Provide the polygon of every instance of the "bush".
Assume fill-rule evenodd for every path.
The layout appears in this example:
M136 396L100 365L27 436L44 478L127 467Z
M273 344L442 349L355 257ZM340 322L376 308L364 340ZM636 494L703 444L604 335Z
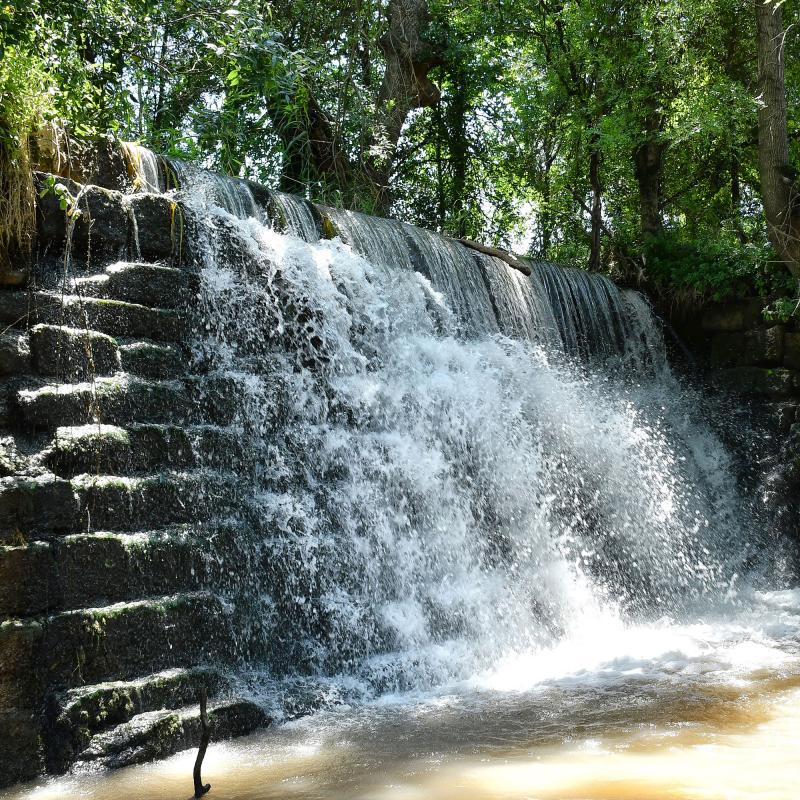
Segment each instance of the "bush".
M721 231L717 236L700 239L689 239L678 233L666 232L649 240L645 247L646 273L659 290L676 293L689 291L706 300L720 301L754 295L767 296L782 295L792 289L791 282L784 268L773 268L771 264L771 248L766 243L743 243L731 232Z
M53 92L49 78L39 59L13 46L6 48L0 61L0 269L7 269L10 256L16 253L24 256L29 251L35 226L35 194L31 171L30 138L55 112L52 102Z

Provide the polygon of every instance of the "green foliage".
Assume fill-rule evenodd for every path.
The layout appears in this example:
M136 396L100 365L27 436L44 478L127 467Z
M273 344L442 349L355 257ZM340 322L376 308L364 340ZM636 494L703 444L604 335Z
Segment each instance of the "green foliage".
M7 268L9 258L16 253L24 255L29 249L35 222L34 189L32 179L28 140L43 120L53 115L54 110L50 91L52 87L40 60L13 46L5 48L0 64L0 266Z
M766 245L743 244L731 233L701 240L687 238L680 233L670 231L648 241L645 248L645 260L647 276L661 291L690 292L701 298L719 301L772 292L786 288L782 270L773 272L769 268L770 249Z
M23 175L28 139L43 122L62 120L78 136L106 132L243 177L250 177L328 202L374 212L378 207L369 165L389 163L393 214L453 236L463 236L583 266L595 255L604 270L620 277L643 274L664 289L721 298L755 290L769 297L795 293L770 265L761 206L757 155L754 15L751 0L496 0L490 3L427 2L430 23L424 38L445 55L429 75L441 91L439 103L410 112L396 149L382 126L398 99L382 95L389 0L22 0L12 0L0 10L0 139L5 175ZM796 3L787 3L786 77L793 162L800 158L800 67ZM348 169L314 170L315 146L322 141L347 161ZM15 217L2 205L0 237L10 238L8 219L30 219L30 192L17 192ZM645 218L646 192L655 193L655 220Z
M797 320L800 315L800 300L790 297L780 297L765 307L762 313L765 321L772 322L787 323L792 320Z

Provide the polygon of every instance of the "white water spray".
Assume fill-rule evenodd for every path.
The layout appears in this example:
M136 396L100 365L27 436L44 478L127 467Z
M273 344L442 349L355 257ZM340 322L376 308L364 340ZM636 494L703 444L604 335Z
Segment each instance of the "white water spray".
M660 331L641 296L621 293L607 279L538 263L530 280L498 261L403 224L338 211L333 218L344 240L311 241L310 219L295 208L296 234L275 232L247 197L189 184L186 193L210 234L202 274L203 329L197 352L213 373L234 382L240 432L257 465L243 492L243 528L250 531L247 578L236 583L237 602L248 610L247 653L276 672L337 676L368 691L424 689L468 678L510 658L531 655L598 626L682 614L690 605L722 599L741 565L743 508L736 494L730 463L718 439L686 414L693 402L668 370Z

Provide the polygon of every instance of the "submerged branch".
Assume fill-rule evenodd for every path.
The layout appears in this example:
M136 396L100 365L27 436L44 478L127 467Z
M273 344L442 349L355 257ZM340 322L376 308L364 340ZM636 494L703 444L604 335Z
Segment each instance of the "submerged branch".
M201 777L201 772L202 764L210 739L210 728L208 722L206 710L207 702L207 691L204 686L200 692L200 705L201 739L193 771L194 789L194 798L200 798L212 789L210 784L203 785Z

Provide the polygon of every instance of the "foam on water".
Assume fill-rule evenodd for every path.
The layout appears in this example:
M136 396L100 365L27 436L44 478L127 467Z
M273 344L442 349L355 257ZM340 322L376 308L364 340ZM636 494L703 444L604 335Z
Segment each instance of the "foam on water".
M531 281L502 263L408 226L339 211L334 222L351 244L278 233L256 215L231 215L198 191L197 211L209 233L202 293L205 323L196 351L211 370L237 384L238 427L258 465L247 486L243 514L253 535L247 560L253 571L236 585L237 602L248 611L248 653L272 673L336 676L356 694L427 690L491 673L498 665L536 660L565 661L590 643L601 659L624 642L629 625L708 610L735 592L752 549L747 508L738 495L729 458L717 437L697 416L698 395L683 388L667 367L660 329L642 297L620 292L604 278L537 264ZM214 251L220 233L239 244Z

